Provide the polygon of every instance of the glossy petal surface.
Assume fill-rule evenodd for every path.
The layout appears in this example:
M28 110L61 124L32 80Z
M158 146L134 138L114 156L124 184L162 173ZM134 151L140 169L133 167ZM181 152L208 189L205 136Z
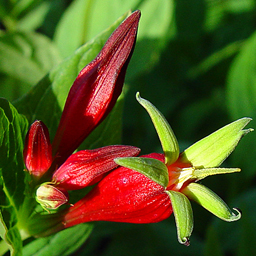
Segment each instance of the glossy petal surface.
M86 150L80 151L70 156L60 168L54 173L53 178L53 182L66 189L69 190L81 189L82 188L92 184L95 180L98 181L97 178L110 171L118 166L113 160L118 157L132 156L139 155L140 149L135 147L129 146L115 145L113 146L108 146L92 150Z
M65 216L64 221L65 227L69 227L80 223L92 221L111 221L118 222L141 223L149 223L158 222L167 218L171 215L172 211L171 202L168 195L164 192L164 188L142 174L124 167L119 167L107 176L85 197L74 205Z
M32 176L39 178L48 170L51 165L52 161L52 150L50 142L49 133L47 128L42 121L36 120L31 126L26 136L25 145L23 153L24 160L26 167Z
M57 157L56 161L57 165L62 164L65 160L81 143L89 134L106 116L112 109L121 92L128 63L134 48L140 15L140 11L135 11L114 31L96 58L81 71L71 88L63 112L53 144L53 153Z

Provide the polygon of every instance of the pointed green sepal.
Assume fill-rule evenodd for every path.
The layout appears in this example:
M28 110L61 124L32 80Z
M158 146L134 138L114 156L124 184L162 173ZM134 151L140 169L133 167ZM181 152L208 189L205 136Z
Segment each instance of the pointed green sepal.
M200 184L196 183L190 183L189 185L184 188L181 192L185 194L189 199L193 200L199 204L207 210L212 213L219 218L225 221L230 222L238 220L241 218L241 214L239 210L235 208L232 208L238 213L233 213L231 210L223 200L217 195L212 191L206 187Z
M242 170L238 168L205 168L203 169L195 169L193 173L193 179L194 177L197 181L200 180L201 180L209 176L215 175L218 174L226 174L230 173L239 172Z
M182 153L181 158L184 162L190 162L193 166L205 168L210 167L217 167L229 156L236 146L241 138L249 132L253 131L253 129L242 130L251 120L251 118L242 118L228 125L227 125L206 137L191 146Z
M174 215L177 229L177 233L179 242L187 246L191 243L189 243L189 238L191 235L193 228L193 214L191 205L187 197L181 193L180 192L172 191L166 191L166 192L169 196L171 200Z
M168 166L175 162L178 158L179 154L179 148L177 140L170 126L165 118L162 114L153 104L146 100L140 97L139 92L137 92L136 97L137 101L144 107L150 116L158 135L164 152L165 158L165 164Z
M119 165L139 172L157 183L162 186L166 188L168 184L169 178L168 174L168 170L165 164L162 162L156 159L151 158L135 157L125 157L121 158L117 158L113 160Z

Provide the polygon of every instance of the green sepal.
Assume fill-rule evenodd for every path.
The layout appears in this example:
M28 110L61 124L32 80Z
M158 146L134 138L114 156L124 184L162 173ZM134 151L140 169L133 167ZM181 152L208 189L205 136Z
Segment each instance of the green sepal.
M212 191L206 187L200 184L196 183L190 183L189 185L184 188L181 192L185 194L189 199L193 200L199 204L207 210L212 213L219 218L225 221L230 222L238 220L241 218L241 214L239 210L235 208L232 208L238 213L236 214L231 211L231 210L223 200L217 195Z
M168 166L175 162L178 158L179 154L179 146L176 138L170 126L165 118L162 114L153 104L146 100L140 97L139 92L137 92L136 97L137 101L144 107L150 116L152 121L154 125L160 140L165 157L165 164Z
M226 174L230 173L239 172L242 170L238 168L205 168L203 169L195 169L193 172L193 176L197 181L206 178L206 177L218 174Z
M211 167L217 167L229 156L236 146L242 137L251 131L253 131L253 129L242 130L251 120L251 118L242 118L228 125L227 125L206 137L191 146L182 153L181 157L181 161L186 162L190 162L193 166L198 167L204 168Z
M166 191L166 192L169 196L171 200L174 215L176 224L177 231L178 241L182 244L189 246L190 242L189 243L189 238L191 235L193 228L193 213L191 205L187 197L181 193L176 191L171 191Z
M113 160L119 165L139 172L157 183L162 186L166 188L168 184L169 178L168 174L168 170L165 164L162 162L156 159L151 158L135 157L125 157L121 158L117 158Z

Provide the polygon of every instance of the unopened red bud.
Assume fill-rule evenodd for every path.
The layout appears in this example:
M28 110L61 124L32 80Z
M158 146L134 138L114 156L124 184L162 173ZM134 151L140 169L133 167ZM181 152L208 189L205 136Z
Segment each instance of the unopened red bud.
M68 194L66 190L62 188L58 188L52 185L48 184L43 184L37 189L36 194L36 199L38 203L40 203L43 208L48 209L56 209L62 205L68 203L69 198Z
M140 149L132 146L114 145L91 150L86 150L80 151L70 156L65 162L53 175L53 182L67 190L71 190L80 189L99 181L99 177L117 167L118 166L114 161L115 158L120 157L134 156L139 155Z
M36 120L31 126L26 136L25 145L23 153L24 161L27 169L31 175L37 179L43 176L46 171L48 170L51 165L52 161L52 150L50 142L49 133L47 128L43 122Z
M97 125L104 119L114 106L122 90L126 71L129 62L135 45L138 24L140 17L140 11L135 11L114 31L100 52L94 60L82 69L71 88L67 99L59 125L53 143L53 153L56 157L55 162L59 167L67 158L82 142Z

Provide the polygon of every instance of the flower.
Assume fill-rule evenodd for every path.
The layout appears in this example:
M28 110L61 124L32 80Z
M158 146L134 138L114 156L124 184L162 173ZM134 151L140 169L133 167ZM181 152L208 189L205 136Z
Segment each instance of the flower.
M75 190L83 188L93 184L99 181L102 176L110 170L114 169L119 165L114 162L114 158L125 156L134 156L139 154L140 149L132 146L113 145L111 146L106 146L101 148L90 150L82 150L76 153L71 155L54 173L52 179L52 183L62 187L67 190Z
M158 222L170 216L172 212L171 203L169 197L165 192L164 187L142 174L134 170L123 167L119 167L113 171L97 184L90 193L71 207L69 209L62 221L65 227L65 228L73 226L83 222L98 221L109 221L135 223L149 223ZM164 159L163 155L154 153L144 156L145 157L162 160Z
M54 170L63 163L99 123L102 122L107 115L112 109L117 99L121 92L127 67L134 49L139 19L140 19L140 11L135 11L124 21L119 26L112 34L100 52L94 60L82 69L72 86L68 95L57 131L53 141L53 159L55 164L52 168ZM47 171L52 163L51 154L51 148L48 131L45 125L40 121L35 121L28 132L24 150L24 159L27 168L32 175L41 176Z
M140 11L135 11L125 20L121 23L117 29L113 32L100 52L94 60L82 69L71 88L65 104L61 119L52 146L50 142L48 129L42 121L36 120L31 126L27 134L23 153L25 165L31 176L36 181L35 185L39 184L43 181L48 181L38 187L36 193L36 199L44 208L55 209L68 201L66 190L80 189L99 181L105 174L119 165L114 162L114 158L128 156L136 156L141 150L131 146L113 145L91 150L83 150L73 154L73 152L89 134L92 130L96 128L113 108L122 90L126 70L134 48L140 15Z
M217 168L234 149L241 138L253 129L243 130L251 118L242 118L222 128L196 143L180 154L178 144L175 136L168 123L159 111L148 101L141 98L137 93L137 100L148 112L158 133L162 146L164 154L154 153L140 157L128 157L115 159L115 162L122 166L114 170L100 181L86 196L68 209L64 214L62 218L62 228L67 228L84 222L97 221L108 221L138 223L152 223L161 221L169 217L173 211L175 218L179 242L189 246L189 238L192 232L193 226L193 214L189 199L192 199L221 219L229 222L238 220L241 216L240 210L234 208L236 213L232 212L221 198L214 193L215 192L196 182L210 175L239 172L239 168Z
M137 10L121 23L118 28L114 31L96 58L84 68L82 69L71 88L65 104L61 119L53 142L53 153L55 157L55 162L57 166L61 165L66 159L80 144L99 123L104 119L114 106L117 99L121 93L127 67L134 49L140 15L140 11Z

